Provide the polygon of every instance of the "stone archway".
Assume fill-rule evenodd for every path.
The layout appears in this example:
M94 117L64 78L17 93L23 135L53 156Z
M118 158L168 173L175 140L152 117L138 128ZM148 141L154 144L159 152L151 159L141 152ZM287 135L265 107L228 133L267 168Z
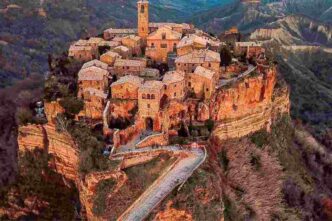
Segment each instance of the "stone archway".
M149 117L145 119L145 124L146 130L151 130L152 132L153 128L153 119Z

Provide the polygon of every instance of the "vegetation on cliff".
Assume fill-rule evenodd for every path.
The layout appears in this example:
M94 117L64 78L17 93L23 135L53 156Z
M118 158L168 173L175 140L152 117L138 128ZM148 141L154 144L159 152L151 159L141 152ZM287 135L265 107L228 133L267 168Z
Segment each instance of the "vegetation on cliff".
M16 181L10 185L2 189L0 193L1 197L0 203L0 207L4 213L0 213L0 218L6 219L33 219L39 216L39 219L50 220L56 218L66 220L72 220L75 216L75 205L77 198L77 193L63 185L61 176L53 171L51 169L48 165L49 157L45 152L36 149L32 152L26 152L19 157L19 172Z

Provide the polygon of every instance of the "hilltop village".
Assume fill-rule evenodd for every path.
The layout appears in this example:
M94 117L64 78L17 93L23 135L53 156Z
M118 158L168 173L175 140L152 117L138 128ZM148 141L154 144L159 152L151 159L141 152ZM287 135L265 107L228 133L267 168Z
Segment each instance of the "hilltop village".
M259 41L241 41L242 37L236 26L217 37L196 28L192 24L162 23L151 22L149 18L149 1L141 0L137 2L138 23L137 28L118 29L113 27L105 30L100 36L77 40L70 45L67 58L48 62L53 72L48 76L45 87L45 98L43 105L36 108L39 115L45 114L48 123L27 123L19 128L19 148L20 154L36 148L46 150L52 157L48 165L67 180L75 183L85 216L90 220L141 220L147 217L158 204L170 194L175 187L182 186L193 173L206 160L210 137L216 137L222 141L246 136L260 130L270 131L274 121L284 114L289 114L289 88L278 80L277 65L268 59L266 50ZM125 186L135 182L126 170L151 162L156 164L160 170L156 179L151 181L151 176L145 177L144 186ZM100 191L101 186L105 187L108 180L114 181L111 193ZM143 178L149 170L145 168L139 173Z

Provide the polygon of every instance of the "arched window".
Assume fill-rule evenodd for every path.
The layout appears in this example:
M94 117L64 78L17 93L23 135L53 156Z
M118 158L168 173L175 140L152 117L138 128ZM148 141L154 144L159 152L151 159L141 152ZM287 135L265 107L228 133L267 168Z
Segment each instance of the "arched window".
M162 33L162 40L165 40L166 38L166 33Z
M151 96L151 99L155 99L155 95L153 93Z
M146 94L142 94L142 99L146 99Z
M150 99L151 98L150 94L147 94L147 99Z
M141 13L144 13L145 10L144 5L141 5L141 11L140 9Z

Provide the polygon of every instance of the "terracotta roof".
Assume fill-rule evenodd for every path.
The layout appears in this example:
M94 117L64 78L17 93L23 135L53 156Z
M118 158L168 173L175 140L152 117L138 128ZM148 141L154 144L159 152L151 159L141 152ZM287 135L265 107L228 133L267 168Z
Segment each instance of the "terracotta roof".
M93 88L87 88L83 90L83 94L84 93L88 92L90 95L100 97L104 99L108 98L107 97L107 94L105 93L101 90L100 90Z
M95 59L96 60L94 60L87 62L84 64L83 65L81 69L83 69L93 66L101 68L107 70L108 66L106 63L100 61Z
M120 50L124 52L128 52L130 49L128 47L121 45L116 47L115 46L114 50Z
M115 82L111 84L111 87L117 85L127 83L132 84L138 87L142 86L142 84L144 80L141 78L137 76L129 75L125 75L127 76L124 76L120 78Z
M148 91L152 90L156 90L161 92L161 91L164 86L164 84L160 81L153 80L151 81L147 81L138 89L141 90Z
M195 72L193 73L191 73L191 75L194 74L201 76L208 79L212 79L214 77L215 73L215 72L203 67L199 66L195 69Z
M180 40L182 36L182 34L178 32L174 31L168 26L164 26L159 28L158 29L150 34L149 35L147 38L149 40L162 39L163 34L166 34L166 36L165 36L167 40Z
M104 79L104 77L109 75L108 71L104 69L94 66L90 66L92 67L85 68L80 70L78 74L78 80L81 81L94 81L92 80L100 81Z
M180 24L176 23L155 23L151 22L150 24L149 22L149 28L159 28L164 26L168 26L172 28L179 27L185 29L189 29L191 28L189 24L185 23Z
M120 42L118 41L113 41L115 40L109 41L104 40L98 43L100 44L97 45L102 46L108 46L112 48L119 46L120 46Z
M86 41L90 44L97 44L103 41L103 39L98 37L92 37L88 39L90 40Z
M220 62L220 54L216 52L210 50L204 49L200 50L194 50L194 51L184 55L176 58L175 62L178 63L195 63L214 62Z
M107 29L103 32L105 32L113 34L135 34L137 33L137 29L118 29L110 28L108 29Z
M257 42L236 42L235 45L237 47L245 47L252 46L261 47L262 45L261 43Z
M101 57L106 56L116 57L121 58L121 55L118 53L113 51L109 51L101 55Z
M125 39L131 39L135 41L140 41L141 39L142 38L136 35L129 35L127 36L122 38L122 40Z
M181 71L170 71L166 73L165 74L163 78L163 83L168 84L174 83L176 82L183 81L184 79L185 73Z
M138 60L121 59L116 59L115 63L114 64L115 68L117 66L136 66L145 67L145 62Z

